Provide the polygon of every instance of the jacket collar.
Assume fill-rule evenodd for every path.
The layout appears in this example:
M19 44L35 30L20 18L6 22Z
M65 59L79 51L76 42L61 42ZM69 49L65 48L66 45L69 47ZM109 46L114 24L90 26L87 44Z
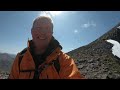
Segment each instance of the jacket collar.
M60 53L60 52L62 49L62 47L58 41L53 37L52 38L44 54L41 55L44 60L48 63L52 60L57 58L57 57ZM28 48L29 50L32 55L35 53L33 53L34 45L34 44L32 40L28 40L28 44L27 42Z

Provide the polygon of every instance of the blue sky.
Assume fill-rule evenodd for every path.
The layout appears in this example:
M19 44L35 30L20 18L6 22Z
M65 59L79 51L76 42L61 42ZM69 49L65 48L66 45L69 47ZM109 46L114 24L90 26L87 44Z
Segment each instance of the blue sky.
M54 37L60 42L63 47L63 51L66 52L75 49L84 45L88 44L94 40L98 38L102 35L108 31L113 27L120 22L120 11L61 11L61 13L57 14L57 12L47 12L46 16L47 15L49 15L52 17L54 25ZM27 46L27 42L28 38L31 39L31 29L33 20L37 17L41 15L43 15L44 12L36 11L0 11L0 52L5 52L13 54L17 54L19 52Z

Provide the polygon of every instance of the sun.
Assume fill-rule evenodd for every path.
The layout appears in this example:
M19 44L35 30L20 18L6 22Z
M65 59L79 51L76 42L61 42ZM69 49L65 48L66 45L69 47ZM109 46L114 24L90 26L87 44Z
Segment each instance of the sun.
M62 12L63 11L45 11L45 12L47 15L56 16L60 15Z
M48 11L50 14L54 16L59 15L63 12L61 11Z
M43 11L39 13L39 16L47 16L52 18L57 16L63 13L63 11Z

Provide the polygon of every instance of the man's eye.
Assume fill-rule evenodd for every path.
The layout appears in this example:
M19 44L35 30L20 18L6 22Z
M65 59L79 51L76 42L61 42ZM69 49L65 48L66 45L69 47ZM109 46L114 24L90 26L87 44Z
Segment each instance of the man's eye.
M40 36L35 37L38 39L39 37Z
M41 29L43 27L38 27L36 28Z

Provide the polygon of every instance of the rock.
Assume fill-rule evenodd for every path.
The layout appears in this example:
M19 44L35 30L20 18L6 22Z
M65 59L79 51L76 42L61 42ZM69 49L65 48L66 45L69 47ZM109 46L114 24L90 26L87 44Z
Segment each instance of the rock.
M81 69L86 66L81 65L78 65L78 69Z
M93 62L93 59L89 59L91 60L88 60L88 64L89 63Z

